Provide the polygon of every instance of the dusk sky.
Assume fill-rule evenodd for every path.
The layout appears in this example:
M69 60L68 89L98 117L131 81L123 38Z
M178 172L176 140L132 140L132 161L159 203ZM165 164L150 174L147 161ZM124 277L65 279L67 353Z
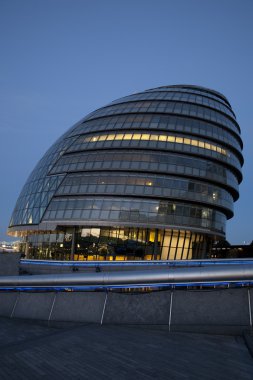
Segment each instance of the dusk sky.
M0 164L1 169L0 206L0 240L12 240L5 235L9 220L19 194L28 176L37 162L54 141L72 125L87 114L117 98L157 86L176 84L194 84L211 88L221 92L229 99L242 130L245 163L243 169L244 180L240 186L240 199L235 203L235 217L227 223L227 241L239 244L253 241L253 130L252 125L253 95L253 0L78 0L0 0L0 101Z

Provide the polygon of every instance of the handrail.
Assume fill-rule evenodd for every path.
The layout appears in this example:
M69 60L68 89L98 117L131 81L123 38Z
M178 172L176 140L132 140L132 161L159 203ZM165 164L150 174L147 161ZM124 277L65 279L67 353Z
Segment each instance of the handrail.
M214 282L204 282L180 283L138 284L114 285L100 285L98 286L94 285L72 286L14 286L0 287L0 292L16 291L21 292L66 292L99 291L106 291L121 290L125 289L129 290L131 289L138 292L138 288L143 293L153 290L164 290L180 288L201 288L201 290L206 288L210 291L210 288L217 289L220 287L228 289L232 287L249 287L253 286L253 281L216 281Z
M244 265L253 264L253 258L247 259L212 259L190 260L149 260L109 261L74 261L52 260L26 259L21 259L20 262L21 265L40 265L57 266L86 267L121 266L155 266L188 267L202 266L217 265L236 265L240 264Z
M191 283L220 282L228 282L253 281L253 264L247 265L238 264L238 265L209 266L182 268L171 268L148 270L130 270L126 271L92 272L83 273L79 272L74 272L70 274L25 275L19 276L0 276L0 287L17 286L73 286L94 285L98 286L109 285L132 285L155 284Z

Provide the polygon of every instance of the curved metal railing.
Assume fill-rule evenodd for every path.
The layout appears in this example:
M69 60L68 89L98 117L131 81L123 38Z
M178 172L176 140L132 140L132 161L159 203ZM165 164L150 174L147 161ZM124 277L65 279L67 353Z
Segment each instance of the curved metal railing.
M240 284L249 286L253 284L253 263L247 265L243 264L238 264L230 265L189 267L184 268L180 267L168 267L161 269L155 269L101 272L89 272L87 273L75 272L68 274L25 275L19 276L0 276L0 290L29 288L32 289L58 289L66 289L89 288L95 290L118 288L141 288L148 287L157 288L185 286L207 286Z

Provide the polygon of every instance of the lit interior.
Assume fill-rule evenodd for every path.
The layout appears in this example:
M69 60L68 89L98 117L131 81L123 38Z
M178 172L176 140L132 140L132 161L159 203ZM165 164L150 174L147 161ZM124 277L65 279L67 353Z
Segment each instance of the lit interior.
M173 143L184 144L206 149L214 151L227 156L229 155L227 151L219 146L202 141L194 139L175 136L169 135L153 134L143 133L145 134L135 133L120 133L118 134L106 134L93 136L89 136L84 138L84 142L99 142L103 141L130 140L136 140L155 141Z

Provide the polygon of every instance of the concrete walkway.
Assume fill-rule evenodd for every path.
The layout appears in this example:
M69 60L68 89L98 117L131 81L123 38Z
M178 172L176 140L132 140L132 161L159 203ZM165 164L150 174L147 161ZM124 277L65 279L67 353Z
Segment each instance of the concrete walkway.
M28 321L0 318L0 380L55 379L118 379L155 379L230 380L253 380L253 360L246 347L242 337L179 333L169 333L165 327L125 326L103 326L91 325L56 327L51 327Z

